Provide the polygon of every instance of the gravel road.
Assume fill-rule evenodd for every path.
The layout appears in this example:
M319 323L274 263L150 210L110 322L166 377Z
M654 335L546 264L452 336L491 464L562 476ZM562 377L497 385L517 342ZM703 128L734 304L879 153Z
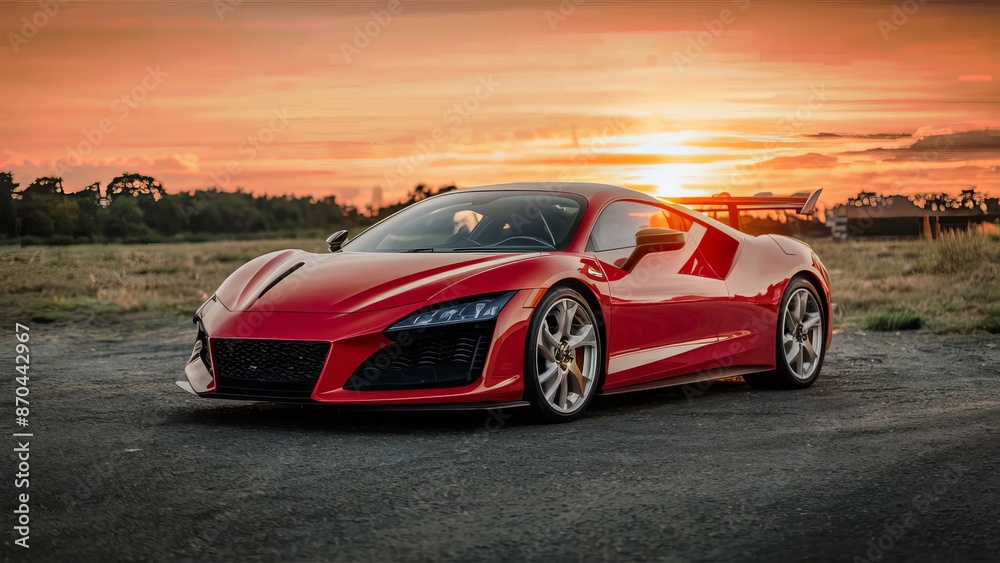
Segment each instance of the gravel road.
M200 400L173 386L189 354L194 331L185 319L139 318L104 327L33 325L31 357L31 549L18 548L10 531L3 538L9 560L213 559L218 560L660 560L683 561L758 560L922 561L1000 559L1000 337L986 335L838 333L818 384L805 391L752 391L737 381L597 399L587 417L567 425L541 425L479 413L345 413L319 407L267 405ZM12 522L14 456L8 452L4 480L6 521ZM1 361L12 366L12 337ZM7 395L13 402L13 379L5 376Z

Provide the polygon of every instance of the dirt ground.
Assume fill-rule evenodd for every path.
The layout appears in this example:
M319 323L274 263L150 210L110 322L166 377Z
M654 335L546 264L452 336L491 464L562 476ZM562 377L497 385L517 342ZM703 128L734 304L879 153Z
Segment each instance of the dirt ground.
M173 386L187 359L194 333L187 319L148 317L107 325L31 326L31 549L15 547L10 530L4 536L5 560L202 559L229 560L676 560L997 561L1000 557L1000 341L997 335L937 335L929 332L837 334L818 383L806 391L752 391L738 382L599 398L585 418L567 425L544 425L481 413L351 413L319 407L251 404L197 399ZM4 494L8 526L12 520L14 453L8 448ZM2 362L13 366L13 337L7 337ZM4 387L13 403L13 383L8 376Z

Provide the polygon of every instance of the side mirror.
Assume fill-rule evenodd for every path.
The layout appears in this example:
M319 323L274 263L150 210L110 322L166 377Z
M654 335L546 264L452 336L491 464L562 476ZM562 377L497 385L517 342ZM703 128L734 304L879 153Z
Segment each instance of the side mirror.
M336 232L328 237L326 240L329 246L330 252L338 252L346 241L347 243L348 234L348 230L342 230Z
M636 233L636 246L621 268L626 271L631 271L642 258L651 253L679 250L684 247L684 232L665 228L647 228Z

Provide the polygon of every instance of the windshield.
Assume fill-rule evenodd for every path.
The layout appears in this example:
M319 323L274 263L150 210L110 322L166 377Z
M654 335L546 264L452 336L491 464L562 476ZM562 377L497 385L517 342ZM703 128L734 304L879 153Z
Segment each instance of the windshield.
M566 194L554 195L550 193L497 191L467 192L456 191L417 203L375 225L344 246L344 251L377 252L442 252L485 251L490 252L564 250L569 243L581 217L585 202L582 197Z

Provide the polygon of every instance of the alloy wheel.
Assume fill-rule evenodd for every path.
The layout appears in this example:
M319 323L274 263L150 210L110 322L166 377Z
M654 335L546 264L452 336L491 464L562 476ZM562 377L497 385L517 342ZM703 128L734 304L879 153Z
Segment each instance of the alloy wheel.
M785 360L790 372L795 378L805 381L810 379L818 368L820 353L823 348L823 316L817 298L807 289L801 286L792 293L786 303L782 316L782 343Z
M586 403L586 399L594 390L598 374L598 338L594 321L587 309L574 299L567 297L554 301L545 313L538 331L537 345L536 376L540 385L542 398L552 409L565 414L573 413Z

